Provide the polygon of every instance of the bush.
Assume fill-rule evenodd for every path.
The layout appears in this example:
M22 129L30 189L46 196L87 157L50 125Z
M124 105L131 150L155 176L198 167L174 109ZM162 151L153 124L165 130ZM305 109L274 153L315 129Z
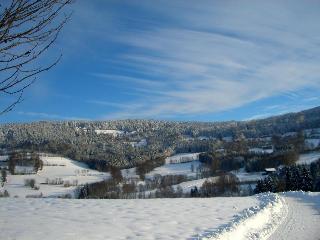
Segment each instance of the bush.
M30 187L34 189L35 188L36 180L34 179L24 179L24 185L28 187Z
M1 177L2 187L7 180L7 173L5 169L1 169Z
M65 180L63 183L64 188L65 187L78 186L78 180L73 180L71 183L69 180Z
M72 195L68 193L68 194L59 195L58 198L67 199L71 199L72 197Z
M9 194L7 190L4 190L2 193L0 190L0 197L9 197Z
M59 178L51 179L47 178L45 183L49 185L61 185L65 182L61 179L63 178Z

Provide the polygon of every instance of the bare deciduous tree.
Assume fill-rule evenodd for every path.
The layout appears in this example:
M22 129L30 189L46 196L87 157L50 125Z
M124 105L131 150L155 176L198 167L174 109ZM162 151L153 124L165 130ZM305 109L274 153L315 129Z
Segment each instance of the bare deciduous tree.
M13 96L15 100L1 109L0 114L10 111L22 100L23 91L32 84L40 73L48 70L58 63L61 57L61 55L56 58L50 63L43 66L39 63L39 59L52 45L56 40L61 30L70 17L70 14L66 14L64 10L66 6L72 2L72 0L7 0L0 3L0 98L7 96Z

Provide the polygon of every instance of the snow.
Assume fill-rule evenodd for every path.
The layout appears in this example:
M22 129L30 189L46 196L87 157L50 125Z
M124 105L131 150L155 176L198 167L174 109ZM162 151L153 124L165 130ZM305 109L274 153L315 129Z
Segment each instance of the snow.
M266 175L264 175L264 172L249 172L251 173L246 172L244 168L242 168L236 171L231 171L238 179L241 182L252 182L257 181L261 179L266 177ZM298 159L297 164L310 164L315 161L317 161L320 157L320 152L316 151L307 153L303 154L300 154ZM268 168L265 170L270 170L274 171L276 169L272 168Z
M298 158L297 164L311 164L313 162L317 161L320 157L320 152L315 151L315 152L306 153L304 154L300 154L299 159Z
M203 141L204 140L209 140L210 138L206 136L199 136L198 139L199 140Z
M134 147L142 147L147 146L147 140L145 139L143 139L138 142L130 142L131 146Z
M16 173L25 174L31 174L35 173L34 168L31 166L15 166L15 173L18 174Z
M100 135L98 134L108 134L114 136L120 136L124 134L124 131L116 130L107 130L109 129L103 130L99 130L97 129L95 130L96 134Z
M297 135L297 132L288 132L284 134L283 133L282 137L292 137Z
M76 186L66 187L62 185L56 185L40 184L42 183L46 183L46 179L53 180L61 178L64 181L68 181L71 183L77 181L79 185L89 183L100 181L111 176L107 173L103 173L93 170L89 170L86 164L71 160L67 158L59 157L50 157L42 156L40 157L44 164L43 169L39 170L37 174L17 175L12 175L8 174L7 178L7 182L4 187L9 193L11 197L17 196L22 197L30 195L39 195L41 192L44 197L53 197L66 194L72 194L73 196ZM40 186L40 190L34 190L29 187L24 186L25 179L36 179L36 185Z
M304 133L306 137L308 137L314 134L320 134L320 128L315 128L313 129L308 129L304 130Z
M173 188L176 190L179 185L182 189L184 194L185 193L190 193L191 189L195 188L193 187L201 188L202 184L207 180L212 182L216 181L218 177L208 177L210 178L205 178L194 180L183 182L179 184L173 185Z
M265 177L264 172L249 172L251 173L246 172L244 168L242 168L236 171L232 171L231 173L232 173L238 178L239 182L254 182L259 180Z
M244 210L229 223L224 225L210 233L206 233L201 239L227 240L231 240L235 239L239 240L252 239L250 240L266 239L273 233L279 224L285 219L287 214L286 205L283 199L276 194L268 193L264 194L261 194L257 196L260 201L260 205L249 208Z
M232 142L233 141L233 137L231 136L225 136L227 137L223 137L222 140L226 142Z
M265 171L268 172L276 172L276 168L265 168Z
M262 148L250 148L249 151L250 153L261 154L270 154L274 152L273 148L264 149Z
M311 139L305 139L305 144L307 148L311 149L311 150L316 148L320 146L320 139L318 138L315 138Z
M319 240L320 220L320 193L289 192L281 194L281 195L285 200L287 207L287 215L284 220L273 234L271 235L270 240L287 240L285 239L296 240L304 239L313 240Z
M136 168L134 167L135 168L122 169L121 172L123 178L130 179L135 178L139 178L139 175L136 174Z
M196 160L199 160L199 157L200 153L180 153L166 158L165 160L166 164L175 163L179 163L188 162Z
M7 156L9 155L3 155L1 156L0 157L0 161L7 161L9 157Z
M307 239L314 240L319 239L320 219L320 193L290 192L277 194L266 193L248 197L231 197L175 199L145 199L123 200L93 200L59 199L54 198L38 199L4 198L0 199L0 239L25 239L40 240L45 239L52 240L59 239L63 240L80 239L111 239L115 240L126 239L161 239L176 240L180 239L201 240L207 239L216 240L247 239L251 240L268 239L272 240L297 239Z
M188 177L195 177L196 175L196 169L202 164L198 161L193 161L189 162L176 164L166 164L160 167L158 167L153 170L147 174L146 173L146 177L152 178L154 175L158 174L162 176L169 175L185 175ZM192 171L192 164L194 168L194 169L193 173Z
M320 209L320 193L290 192L278 194L268 193L258 195L257 197L260 201L260 205L249 208L244 210L230 222L218 228L211 232L207 232L198 239L225 240L238 239L236 240L247 239L255 240L262 239L276 240L297 239L304 239L315 240L319 239L320 219L319 213Z
M71 240L75 239L84 240L93 239L98 240L149 239L168 240L191 239L199 239L207 232L218 228L224 223L231 222L235 215L251 207L260 205L260 200L253 196L251 197L187 199L108 200L103 200L47 199L24 199L18 198L0 199L0 240L6 240L10 239L23 240L29 239L36 240Z

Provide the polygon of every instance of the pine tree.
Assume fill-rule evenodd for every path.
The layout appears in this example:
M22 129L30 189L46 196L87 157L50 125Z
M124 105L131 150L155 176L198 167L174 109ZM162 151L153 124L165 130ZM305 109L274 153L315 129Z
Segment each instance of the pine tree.
M5 169L1 169L1 178L2 186L4 186L4 184L7 180L7 173Z
M313 180L311 175L310 170L305 167L302 168L301 185L301 190L306 191L312 191L313 189Z

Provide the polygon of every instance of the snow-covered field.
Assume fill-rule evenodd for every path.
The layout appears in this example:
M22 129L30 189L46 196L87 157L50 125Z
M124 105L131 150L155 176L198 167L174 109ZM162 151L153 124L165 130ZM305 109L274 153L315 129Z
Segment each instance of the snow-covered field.
M174 185L172 186L176 189L179 185L181 187L184 193L190 193L191 189L194 189L192 188L197 187L199 189L206 180L213 182L219 177L208 177L210 178L205 178L194 180L183 182L179 184Z
M198 239L197 236L213 231L224 223L232 221L233 217L245 209L260 204L256 197L248 197L244 198L218 198L196 199L160 199L138 200L95 200L41 199L0 199L0 240L14 239L19 240L44 240L67 240L110 239L114 240L133 239L175 239Z
M0 156L0 161L7 161L9 156L7 155L4 155Z
M149 178L157 174L164 176L165 175L185 175L189 177L195 177L196 175L196 170L199 166L201 163L198 161L193 161L189 162L176 164L166 164L160 167L155 168L155 169L147 174L146 173L146 177L150 177ZM193 172L192 170L193 167Z
M316 151L312 152L303 154L300 155L298 160L297 163L298 164L311 164L313 162L318 160L319 158L320 160L320 152Z
M75 182L80 185L82 184L100 181L111 176L107 173L104 173L93 170L89 170L86 164L71 160L66 158L60 157L50 157L42 156L41 159L43 161L44 165L42 170L39 170L37 174L19 175L7 175L7 182L2 190L6 189L9 193L11 197L17 196L22 197L33 195L38 195L42 194L42 196L47 197L57 196L67 194L73 194L76 186L64 187L63 184L57 185L45 184L47 180L51 181L55 181L56 179L60 179L65 182L69 182L71 185ZM40 188L39 190L35 190L28 187L24 186L25 179L35 179L36 183Z
M108 134L114 136L120 136L124 134L124 131L114 130L104 129L106 130L97 130L99 129L95 130L95 133L98 134Z
M189 162L192 161L199 160L199 157L200 153L179 153L181 154L176 154L172 156L166 158L165 160L166 164L177 163Z
M320 139L318 138L313 138L311 139L305 139L305 143L306 147L310 149L314 149L320 146Z
M187 239L191 240L202 239L218 239L222 240L231 239L257 239L303 239L314 240L319 239L320 219L320 193L291 192L293 193L273 194L269 193L248 197L241 197L194 199L159 199L137 200L90 200L46 199L28 199L14 198L0 199L0 239L5 240L13 239L20 240L56 239L65 240L78 239L82 240L93 239L120 239Z
M263 172L252 172L250 173L246 172L244 168L242 168L237 171L233 171L230 173L232 173L238 178L239 182L250 182L257 181L265 177L267 175L263 175Z
M202 164L198 161L200 153L183 153L181 154L177 154L166 158L165 163L163 166L158 167L151 171L147 174L146 175L147 178L151 178L156 175L162 175L160 176L171 175L184 175L188 177L195 177L197 168ZM136 169L135 167L133 168L125 169L121 170L122 176L125 178L139 178L139 177L136 173ZM185 162L182 161L187 161Z

